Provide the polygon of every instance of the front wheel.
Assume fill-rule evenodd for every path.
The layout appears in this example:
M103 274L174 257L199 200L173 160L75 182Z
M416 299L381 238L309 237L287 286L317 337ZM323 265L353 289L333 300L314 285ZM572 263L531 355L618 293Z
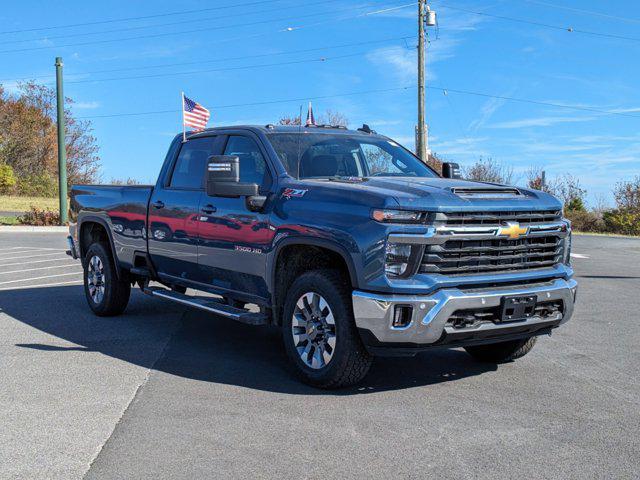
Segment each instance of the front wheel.
M502 363L515 360L524 356L531 350L537 341L537 336L523 339L484 345L471 346L465 347L466 351L477 360L484 362L497 363Z
M131 289L131 285L127 282L118 279L113 258L108 245L101 243L94 243L89 248L86 254L83 267L85 296L90 307L97 316L113 316L121 314L125 309L129 300Z
M363 345L356 329L353 314L349 286L339 272L330 270L316 270L301 275L288 290L283 311L282 332L286 352L298 375L305 383L322 388L339 388L357 383L367 374L372 362L372 358Z

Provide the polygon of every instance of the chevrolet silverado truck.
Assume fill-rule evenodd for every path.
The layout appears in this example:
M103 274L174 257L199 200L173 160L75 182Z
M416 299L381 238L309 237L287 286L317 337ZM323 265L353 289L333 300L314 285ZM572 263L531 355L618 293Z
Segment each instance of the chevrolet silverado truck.
M253 325L281 326L284 347L296 373L307 383L328 389L357 383L367 374L374 356L411 356L428 349L462 347L476 360L496 363L514 360L530 352L539 335L548 334L572 317L577 287L570 264L571 231L558 200L541 191L461 180L457 164L444 164L442 177L394 140L375 133L366 125L356 131L326 126L300 127L266 125L223 127L174 137L155 186L74 186L71 191L72 220L68 253L81 261L84 271L84 292L90 308L99 316L120 315L126 308L132 286L137 285L147 294Z

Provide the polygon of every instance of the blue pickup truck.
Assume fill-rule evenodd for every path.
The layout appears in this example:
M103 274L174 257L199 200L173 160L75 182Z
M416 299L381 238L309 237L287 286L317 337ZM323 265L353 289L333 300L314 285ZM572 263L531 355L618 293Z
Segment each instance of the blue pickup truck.
M520 188L461 180L457 164L444 164L442 177L394 140L375 133L366 125L357 130L326 126L300 127L266 125L222 127L174 137L155 186L75 185L71 191L72 222L68 253L83 262L85 298L97 316L120 315L126 308L132 286L138 285L145 293L249 324L280 326L285 349L297 374L307 383L327 389L356 383L367 374L374 356L410 356L427 349L461 347L480 362L508 362L528 353L539 335L548 334L572 316L577 287L570 264L571 232L559 201L546 193Z

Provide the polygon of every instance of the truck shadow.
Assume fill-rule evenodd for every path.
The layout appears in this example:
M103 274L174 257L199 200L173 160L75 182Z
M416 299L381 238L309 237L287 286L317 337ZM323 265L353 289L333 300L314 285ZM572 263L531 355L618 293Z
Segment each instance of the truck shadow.
M66 351L96 352L160 372L201 381L234 385L249 388L288 394L334 395L351 395L409 388L452 381L496 370L496 365L476 363L462 350L435 350L406 358L376 358L369 374L360 385L337 391L325 391L306 386L295 379L290 370L281 342L279 329L274 327L252 327L150 298L136 291L124 315L112 318L100 318L93 315L86 305L82 286L67 286L41 289L28 289L0 292L0 311L25 324L72 344L67 345L55 340L41 343L22 343L15 346L65 355Z

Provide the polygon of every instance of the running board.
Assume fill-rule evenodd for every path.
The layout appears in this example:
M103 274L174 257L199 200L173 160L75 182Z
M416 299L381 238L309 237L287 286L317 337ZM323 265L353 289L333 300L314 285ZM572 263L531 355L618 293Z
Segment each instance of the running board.
M202 310L250 325L264 325L268 324L268 318L266 314L251 312L245 309L239 309L207 297L193 297L160 287L148 287L144 289L144 293L152 296L161 298Z

